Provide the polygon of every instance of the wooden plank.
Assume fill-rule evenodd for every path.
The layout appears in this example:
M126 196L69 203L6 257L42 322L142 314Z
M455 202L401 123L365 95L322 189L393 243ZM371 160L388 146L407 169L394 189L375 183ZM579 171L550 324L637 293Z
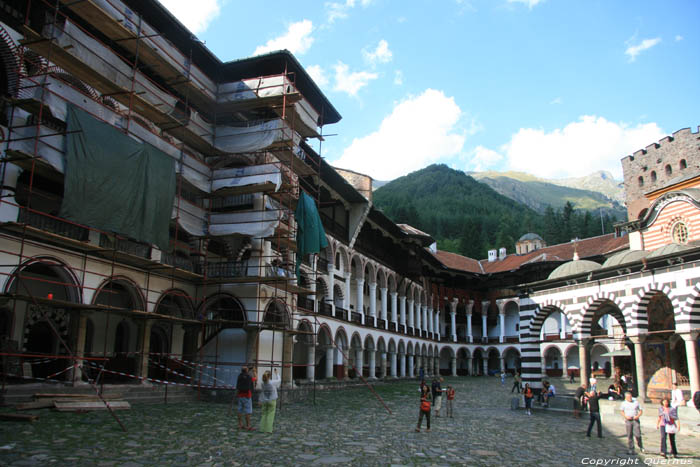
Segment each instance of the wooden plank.
M53 399L45 399L36 401L18 404L15 408L17 410L30 410L46 408L51 408L54 406Z
M99 398L96 394L92 393L79 394L65 393L38 393L33 395L35 399L94 399L99 400ZM102 399L109 400L115 400L123 398L121 394L108 394L106 395L102 395Z
M55 401L54 403L55 409L62 412L75 411L84 411L107 410L106 405L100 401L79 401L63 402ZM113 402L108 402L109 406L112 410L127 410L131 408L129 402L125 401L111 401Z
M28 414L10 413L2 413L0 416L0 420L13 421L27 421L32 422L38 419L40 417L37 415Z

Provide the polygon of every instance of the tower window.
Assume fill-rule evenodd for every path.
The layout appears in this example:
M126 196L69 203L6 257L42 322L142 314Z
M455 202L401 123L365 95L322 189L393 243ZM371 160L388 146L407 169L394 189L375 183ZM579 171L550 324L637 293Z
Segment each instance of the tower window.
M679 166L682 171L683 169L687 168L687 163L685 159L681 159L679 165Z
M665 167L665 171L666 175L670 175L672 174L672 170L671 166L667 164Z
M656 172L654 171L652 171L651 174L651 183L656 182L657 178Z
M688 240L688 228L684 222L678 222L673 226L671 236L672 234L672 239L674 243L683 244L687 244Z

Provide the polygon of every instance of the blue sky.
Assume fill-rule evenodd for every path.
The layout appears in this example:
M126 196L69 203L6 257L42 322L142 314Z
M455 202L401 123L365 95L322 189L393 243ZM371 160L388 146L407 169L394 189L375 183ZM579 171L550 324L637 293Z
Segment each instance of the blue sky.
M460 170L519 170L550 178L586 175L596 170L608 170L621 179L620 158L686 126L697 132L700 89L700 1L683 1L459 0L408 1L370 0L340 0L333 2L267 0L263 9L258 3L227 0L160 0L222 60L231 60L285 47L294 53L344 118L340 123L323 128L327 136L321 152L333 165L369 174L379 180L389 180L439 161Z

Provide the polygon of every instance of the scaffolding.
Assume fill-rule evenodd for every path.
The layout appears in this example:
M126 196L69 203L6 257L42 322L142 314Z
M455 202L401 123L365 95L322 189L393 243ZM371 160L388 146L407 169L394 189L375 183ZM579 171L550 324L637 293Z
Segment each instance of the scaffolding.
M131 381L206 389L233 389L237 368L244 364L277 373L287 382L311 363L293 364L293 340L305 340L314 346L318 330L313 289L322 260L297 255L295 207L302 192L314 199L318 207L323 115L297 90L295 72L289 69L222 82L221 76L210 77L193 63L194 37L186 54L119 0L35 0L27 4L18 42L4 29L0 32L8 89L5 112L0 209L0 273L6 285L0 295L2 323L9 338L1 345L3 384L28 380L66 383L87 380L97 384ZM83 225L59 217L65 170L66 115L71 105L139 142L152 145L175 161L177 182L167 250L95 226ZM38 344L52 334L66 346ZM303 318L312 322L312 329L294 329ZM305 143L306 139L318 140L318 153ZM296 261L302 262L300 283L295 273ZM238 345L236 353L223 351L232 344ZM53 332L39 329L46 322Z

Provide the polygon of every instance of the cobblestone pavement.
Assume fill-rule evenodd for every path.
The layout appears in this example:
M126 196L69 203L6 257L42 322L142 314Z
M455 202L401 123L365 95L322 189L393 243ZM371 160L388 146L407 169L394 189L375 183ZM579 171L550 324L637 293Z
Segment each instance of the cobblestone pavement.
M445 386L449 383L457 388L457 401L454 419L432 417L432 432L414 432L419 406L418 386L415 381L378 385L376 389L394 413L390 416L366 387L316 393L316 402L286 404L278 411L273 435L238 431L235 416L226 404L198 403L162 405L135 405L132 410L118 413L129 431L124 434L108 413L62 413L40 410L40 419L34 423L0 422L0 465L87 465L110 466L165 465L301 465L305 464L388 465L428 465L541 466L582 465L582 461L611 460L607 465L664 465L659 454L627 456L623 424L619 418L604 422L604 439L585 437L586 417L576 421L568 414L536 410L532 416L510 410L510 380L503 388L497 378L446 378ZM700 465L700 438L679 434L678 444L681 457L676 464L669 458L666 465ZM659 451L658 434L652 425L643 428L646 449L654 453ZM253 420L256 427L261 411L256 407Z

